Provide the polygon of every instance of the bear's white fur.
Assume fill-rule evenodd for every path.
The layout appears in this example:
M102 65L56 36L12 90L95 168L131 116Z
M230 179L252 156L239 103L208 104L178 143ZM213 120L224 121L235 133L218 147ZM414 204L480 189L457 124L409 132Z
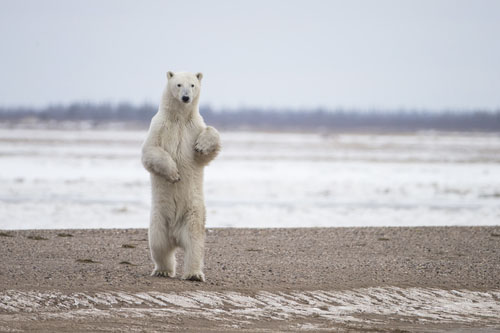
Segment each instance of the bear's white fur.
M149 234L149 242L151 255L155 265L153 276L175 277L175 251L180 246L185 252L183 279L204 281L203 266L205 227L205 209L203 189L203 168L218 155L220 148L219 133L213 127L207 126L199 113L198 105L202 73L193 74L182 72L167 72L168 81L163 93L158 112L152 119L148 135L142 147L142 162L146 170L150 172L152 191L152 201Z

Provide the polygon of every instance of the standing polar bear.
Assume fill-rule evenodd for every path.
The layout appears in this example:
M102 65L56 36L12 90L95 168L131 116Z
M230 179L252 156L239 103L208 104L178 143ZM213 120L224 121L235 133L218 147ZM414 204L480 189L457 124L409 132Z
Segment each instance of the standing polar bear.
M151 253L155 266L152 276L175 277L175 251L180 246L185 252L183 279L204 281L203 266L205 227L205 209L203 189L203 168L218 155L220 148L219 133L213 127L207 126L199 113L198 106L202 73L193 74L182 72L173 73L169 71L167 75L168 82L163 92L158 112L152 119L148 135L142 147L142 162L146 170L150 172L152 189L152 202L149 233L149 242Z

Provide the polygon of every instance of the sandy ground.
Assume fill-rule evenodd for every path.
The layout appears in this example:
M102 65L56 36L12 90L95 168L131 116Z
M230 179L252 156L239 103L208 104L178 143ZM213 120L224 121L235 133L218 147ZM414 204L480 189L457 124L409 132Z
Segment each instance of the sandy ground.
M487 332L500 330L500 319L493 314L500 312L500 226L491 227L352 228L264 229L207 229L205 269L206 283L189 282L176 279L149 277L153 267L149 257L146 229L85 230L39 230L5 231L0 234L0 331L32 330L111 331L173 330L200 331L259 331L327 330L338 331L467 331L472 329ZM182 254L178 254L178 277L182 271Z

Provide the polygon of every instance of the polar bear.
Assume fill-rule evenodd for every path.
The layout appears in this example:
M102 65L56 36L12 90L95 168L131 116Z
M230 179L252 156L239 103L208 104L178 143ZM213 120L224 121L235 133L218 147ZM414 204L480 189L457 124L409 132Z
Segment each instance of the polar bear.
M142 164L150 174L152 190L152 201L149 232L149 243L151 254L155 267L151 275L155 276L174 277L176 268L175 251L180 246L185 252L183 279L198 281L204 281L203 264L206 215L203 190L203 171L205 166L216 157L220 149L220 137L216 129L206 125L199 112L198 106L202 73L167 72L167 83L163 92L158 112L152 119L147 137L142 147Z

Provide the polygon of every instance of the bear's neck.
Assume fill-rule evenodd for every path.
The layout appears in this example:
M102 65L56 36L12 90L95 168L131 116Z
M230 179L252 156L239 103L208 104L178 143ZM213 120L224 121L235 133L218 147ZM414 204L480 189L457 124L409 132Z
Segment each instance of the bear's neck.
M198 98L194 99L191 103L187 104L181 102L175 98L170 96L164 96L160 105L160 110L165 113L167 119L172 122L178 122L185 123L190 122L199 114L198 107Z

